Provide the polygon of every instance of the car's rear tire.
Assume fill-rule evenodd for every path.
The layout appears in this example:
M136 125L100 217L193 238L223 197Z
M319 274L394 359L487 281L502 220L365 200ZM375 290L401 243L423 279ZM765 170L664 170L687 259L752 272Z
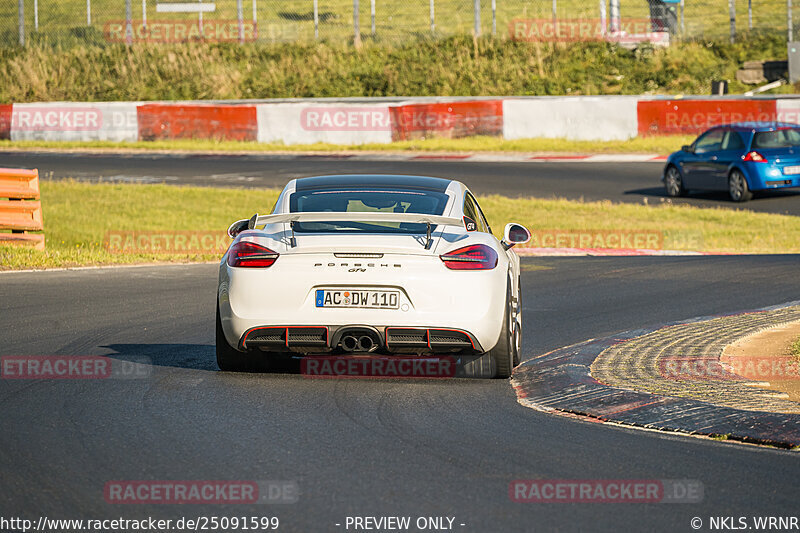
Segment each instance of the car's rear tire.
M238 351L229 345L226 339L222 328L220 314L218 305L217 304L216 315L216 358L219 369L223 371L240 372L253 371L253 363L249 354Z
M678 197L686 195L686 190L683 185L682 178L678 169L674 166L669 166L665 174L664 183L667 195L671 197Z
M511 310L511 306L513 305L510 284L508 284L507 289L506 302L502 326L499 340L493 349L488 352L495 368L495 378L509 378L515 365L514 347L514 338L513 340L514 329L511 324L513 317Z
M749 201L753 195L748 186L747 181L743 173L737 169L731 171L729 178L729 194L732 201L739 202Z
M518 282L518 294L516 304L517 311L514 314L514 329L512 333L513 366L515 367L520 364L521 360L522 336L522 294L520 285Z

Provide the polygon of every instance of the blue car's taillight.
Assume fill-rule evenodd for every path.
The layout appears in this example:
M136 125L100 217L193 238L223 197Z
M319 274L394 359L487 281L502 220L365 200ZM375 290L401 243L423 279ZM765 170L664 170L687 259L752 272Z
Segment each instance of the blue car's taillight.
M762 155L756 151L749 151L742 159L746 162L753 162L766 163L769 161Z

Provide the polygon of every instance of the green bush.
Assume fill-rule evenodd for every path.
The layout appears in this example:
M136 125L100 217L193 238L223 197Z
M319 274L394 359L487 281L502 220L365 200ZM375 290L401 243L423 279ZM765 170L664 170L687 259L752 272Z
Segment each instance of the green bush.
M734 45L724 41L681 41L666 49L643 47L631 51L608 43L539 44L486 37L457 36L438 40L419 40L399 45L367 43L358 50L349 45L326 42L310 44L217 44L191 43L172 45L85 44L80 46L33 42L28 48L0 47L0 98L1 102L277 98L300 97L393 96L469 96L625 94L709 94L712 79L730 79L732 93L747 90L735 81L735 72L744 60L785 59L787 42L782 37L754 33ZM97 35L79 36L98 43Z

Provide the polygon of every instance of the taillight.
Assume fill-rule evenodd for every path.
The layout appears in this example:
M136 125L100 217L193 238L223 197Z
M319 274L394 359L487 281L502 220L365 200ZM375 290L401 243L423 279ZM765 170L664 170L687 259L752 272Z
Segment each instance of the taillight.
M231 246L228 252L227 262L230 267L268 267L275 263L280 254L273 251L268 248L253 242L241 240Z
M488 270L496 267L498 260L498 256L495 250L487 245L479 244L464 247L440 256L446 267L455 270Z
M769 161L766 158L756 151L750 151L743 157L743 161L748 162L763 162L765 163Z

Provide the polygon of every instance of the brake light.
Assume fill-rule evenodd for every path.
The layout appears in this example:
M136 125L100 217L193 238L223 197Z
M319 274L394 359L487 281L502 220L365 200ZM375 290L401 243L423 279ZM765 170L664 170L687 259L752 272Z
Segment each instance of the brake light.
M268 248L253 242L241 240L232 245L228 252L227 262L230 267L268 267L275 263L280 254L273 251Z
M765 163L769 161L766 158L756 151L750 151L744 156L743 161L748 162L763 162Z
M440 256L446 267L455 270L489 270L496 267L498 260L498 255L494 249L484 244L477 244L464 247Z

